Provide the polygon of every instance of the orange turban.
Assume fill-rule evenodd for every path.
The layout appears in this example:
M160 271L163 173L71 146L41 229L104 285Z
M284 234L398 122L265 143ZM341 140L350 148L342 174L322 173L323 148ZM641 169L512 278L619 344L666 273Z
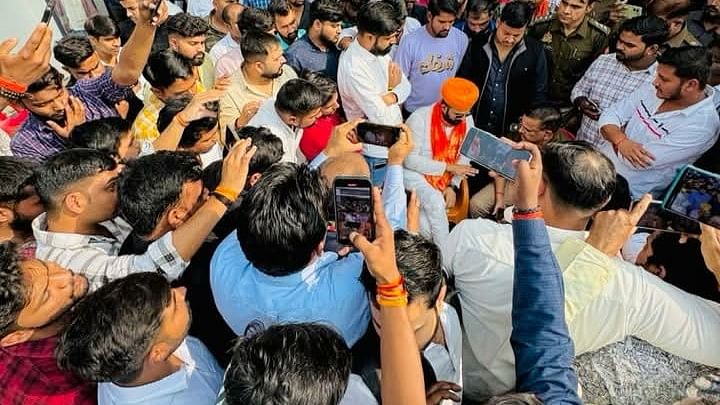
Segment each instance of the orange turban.
M455 110L462 112L470 111L477 100L479 96L479 89L474 83L466 79L457 77L453 77L448 79L442 84L441 95L446 104Z

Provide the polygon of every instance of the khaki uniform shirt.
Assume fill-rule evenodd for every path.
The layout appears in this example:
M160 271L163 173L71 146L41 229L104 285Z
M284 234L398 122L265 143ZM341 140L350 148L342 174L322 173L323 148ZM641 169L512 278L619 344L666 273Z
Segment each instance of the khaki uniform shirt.
M573 87L580 79L597 56L604 52L608 42L609 28L592 19L587 16L577 29L568 36L565 36L562 25L554 14L537 20L531 26L528 34L542 42L546 50L550 67L549 82L549 99L570 105L570 94Z
M701 44L692 33L690 33L686 24L683 28L683 30L674 37L666 41L665 45L673 48L685 46L701 46Z

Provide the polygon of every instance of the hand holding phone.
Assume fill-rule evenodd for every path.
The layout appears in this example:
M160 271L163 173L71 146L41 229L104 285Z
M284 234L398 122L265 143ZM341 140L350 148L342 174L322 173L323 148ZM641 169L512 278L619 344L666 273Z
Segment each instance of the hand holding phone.
M385 147L390 147L398 141L400 137L400 127L390 126L365 122L363 122L358 124L356 129L359 140L364 143Z
M521 149L515 149L510 144L503 141L488 132L475 128L471 128L468 133L461 147L460 151L462 155L487 168L497 173L507 179L514 182L516 177L516 169L512 161L519 160L531 161L532 156L529 151Z
M333 183L333 195L335 210L336 227L338 236L338 243L345 245L351 245L350 234L354 232L361 234L371 242L374 237L373 203L372 192L372 184L369 178L364 177L346 176L337 176Z
M55 6L56 0L47 0L45 9L41 19L41 23L43 23L48 24L53 15L54 10Z
M637 223L637 228L655 231L678 233L684 233L690 235L696 235L700 234L700 228L697 222L680 216L673 213L662 208L662 201L653 200L649 205L647 209ZM640 200L632 202L633 208Z
M715 227L720 229L720 175L688 165L677 176L665 197L663 204L664 209L683 217Z

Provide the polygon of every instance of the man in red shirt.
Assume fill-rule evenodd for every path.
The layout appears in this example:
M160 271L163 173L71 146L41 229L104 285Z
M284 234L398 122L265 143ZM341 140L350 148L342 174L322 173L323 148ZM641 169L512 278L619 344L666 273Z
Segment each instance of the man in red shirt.
M97 402L96 385L81 380L70 373L58 368L54 353L57 342L57 335L63 324L63 315L87 290L87 281L83 276L75 274L52 263L35 260L20 261L16 245L10 242L0 243L0 331L0 384L1 390L0 405L69 405L92 404Z

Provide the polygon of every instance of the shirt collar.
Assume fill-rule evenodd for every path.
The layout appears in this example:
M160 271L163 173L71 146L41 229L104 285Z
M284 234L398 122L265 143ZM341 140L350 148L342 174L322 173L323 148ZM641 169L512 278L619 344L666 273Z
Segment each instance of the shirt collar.
M590 28L588 22L588 17L586 16L576 30L567 37L569 38L577 35L583 38L589 35ZM564 34L564 29L559 19L555 18L552 22L549 30L555 32L559 32Z
M121 244L123 237L129 234L129 225L116 219L102 223L102 225L115 237L111 238L100 235L85 235L79 234L54 232L48 231L47 220L47 213L43 213L36 218L32 223L32 227L35 238L38 243L61 249L74 249L87 248L90 243L106 243Z
M324 252L321 256L316 258L302 270L295 273L283 276L273 276L266 274L258 269L256 272L259 279L263 280L263 283L284 286L295 286L301 283L311 285L317 283L318 279L318 273L324 268L331 264L344 259L339 259L337 254L332 252Z

